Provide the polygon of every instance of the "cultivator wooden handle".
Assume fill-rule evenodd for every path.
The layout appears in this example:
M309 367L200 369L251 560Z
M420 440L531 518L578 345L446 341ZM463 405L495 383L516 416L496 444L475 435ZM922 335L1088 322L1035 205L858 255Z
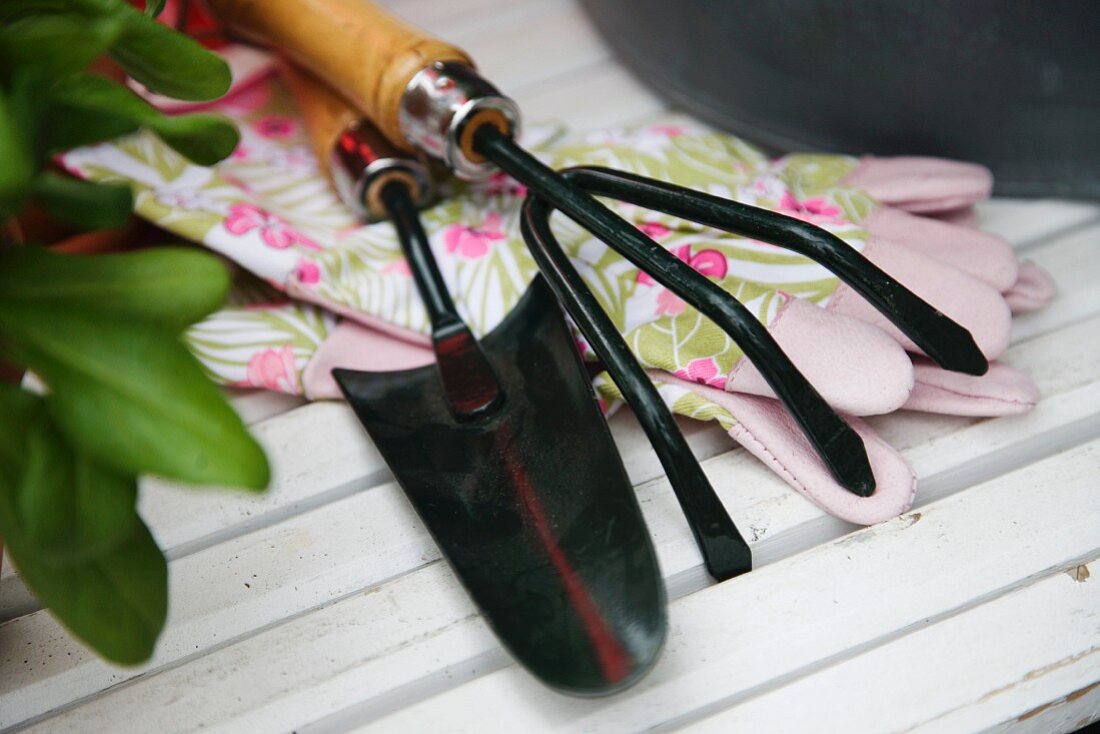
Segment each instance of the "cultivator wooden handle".
M279 49L337 90L393 142L406 150L412 150L414 143L402 128L400 116L403 98L410 83L419 72L436 63L454 63L472 67L472 61L463 51L403 22L366 0L205 0L232 33Z

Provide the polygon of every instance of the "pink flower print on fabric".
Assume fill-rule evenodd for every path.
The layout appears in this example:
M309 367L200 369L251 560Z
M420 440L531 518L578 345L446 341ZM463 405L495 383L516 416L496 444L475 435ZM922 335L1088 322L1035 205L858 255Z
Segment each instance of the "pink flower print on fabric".
M813 197L799 201L788 191L781 197L778 207L780 213L812 223L817 222L837 222L841 217L841 209L822 197Z
M713 357L693 359L686 367L675 371L674 374L682 379L710 386L724 389L726 378L721 372L716 361Z
M661 292L657 297L657 303L656 314L659 316L669 315L674 316L683 312L686 306L685 302L673 293L663 288Z
M691 245L687 243L672 252L677 258L686 263L702 275L719 279L724 278L728 271L728 263L725 257L721 252L711 249L705 249L693 254L691 250ZM635 278L637 283L647 285L654 285L656 281L647 273L640 271Z
M501 228L502 219L497 212L490 212L479 227L468 227L457 224L452 225L444 231L444 241L447 252L458 255L466 259L479 259L488 254L493 242L504 240L506 235Z
M255 353L249 361L247 368L247 384L252 387L265 388L269 390L291 394L299 394L297 374L297 367L292 347L287 345L277 349L268 349Z
M577 350L582 359L586 359L589 352L590 348L586 340L579 336L574 336L574 343Z
M253 123L254 130L264 138L280 140L291 137L296 131L297 125L293 119L282 115L272 115L260 119Z
M658 239L666 235L670 232L670 228L658 222L644 222L638 225L638 229L647 236L652 239Z
M278 249L285 249L295 244L315 251L323 249L280 217L251 204L238 202L232 205L224 222L224 227L229 233L240 236L246 235L254 229L259 229L261 238L266 245Z
M310 286L316 286L320 281L320 269L316 263L306 258L302 258L299 262L295 271L297 281L303 285Z

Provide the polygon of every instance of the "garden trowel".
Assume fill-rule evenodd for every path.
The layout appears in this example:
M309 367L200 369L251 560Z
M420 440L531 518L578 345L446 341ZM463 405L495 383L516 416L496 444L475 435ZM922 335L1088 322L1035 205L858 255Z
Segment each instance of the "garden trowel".
M435 364L397 372L332 371L335 379L454 571L496 634L517 660L549 687L584 696L611 693L636 680L655 663L666 633L665 593L655 556L635 495L572 337L550 290L538 277L511 313L479 342L459 316L434 259L417 211L431 185L426 170L417 160L397 152L331 93L298 70L285 70L302 108L322 161L343 199L365 219L389 219L396 229L413 278L431 321Z

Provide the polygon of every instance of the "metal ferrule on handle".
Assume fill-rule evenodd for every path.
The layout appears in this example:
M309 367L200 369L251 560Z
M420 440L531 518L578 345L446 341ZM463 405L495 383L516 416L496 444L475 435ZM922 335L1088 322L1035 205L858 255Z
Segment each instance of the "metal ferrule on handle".
M359 216L370 222L388 219L389 215L381 193L387 184L396 181L404 183L417 207L421 208L429 203L433 195L432 181L426 166L421 161L396 151L375 129L356 120L350 124L338 136L331 150L328 165L330 177L342 201Z
M473 149L474 132L482 125L491 125L510 137L519 136L520 114L516 103L502 94L467 65L449 62L437 62L417 73L410 82L402 97L398 117L400 129L409 143L440 160L460 178L471 180L483 179L495 172L497 167Z
M425 162L418 155L401 150L334 91L310 73L290 63L280 60L281 75L296 100L304 118L320 168L331 181L341 200L359 217L371 222L387 219L388 214L381 192L389 182L398 181L405 185L412 200L419 208L428 205L434 193L432 178Z

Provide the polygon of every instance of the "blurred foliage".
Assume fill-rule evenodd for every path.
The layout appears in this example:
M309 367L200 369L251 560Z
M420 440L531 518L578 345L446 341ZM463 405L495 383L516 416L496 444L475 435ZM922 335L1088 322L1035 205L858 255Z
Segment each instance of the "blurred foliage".
M184 482L262 489L268 483L269 466L259 446L180 340L182 331L223 304L229 287L228 271L214 256L192 249L168 247L93 257L57 254L31 243L0 247L0 357L34 372L47 387L40 396L12 385L0 386L0 536L26 584L70 631L110 661L135 665L151 656L167 613L167 563L136 509L139 475L150 474ZM130 218L133 197L128 186L85 182L47 170L54 154L146 128L196 164L211 164L231 154L239 135L230 121L209 113L166 116L121 84L86 70L105 55L152 92L198 102L223 96L231 81L226 63L193 40L154 20L164 0L149 0L143 13L122 0L5 0L0 5L0 193L0 225L6 225L32 202L56 219L87 229L118 227Z

